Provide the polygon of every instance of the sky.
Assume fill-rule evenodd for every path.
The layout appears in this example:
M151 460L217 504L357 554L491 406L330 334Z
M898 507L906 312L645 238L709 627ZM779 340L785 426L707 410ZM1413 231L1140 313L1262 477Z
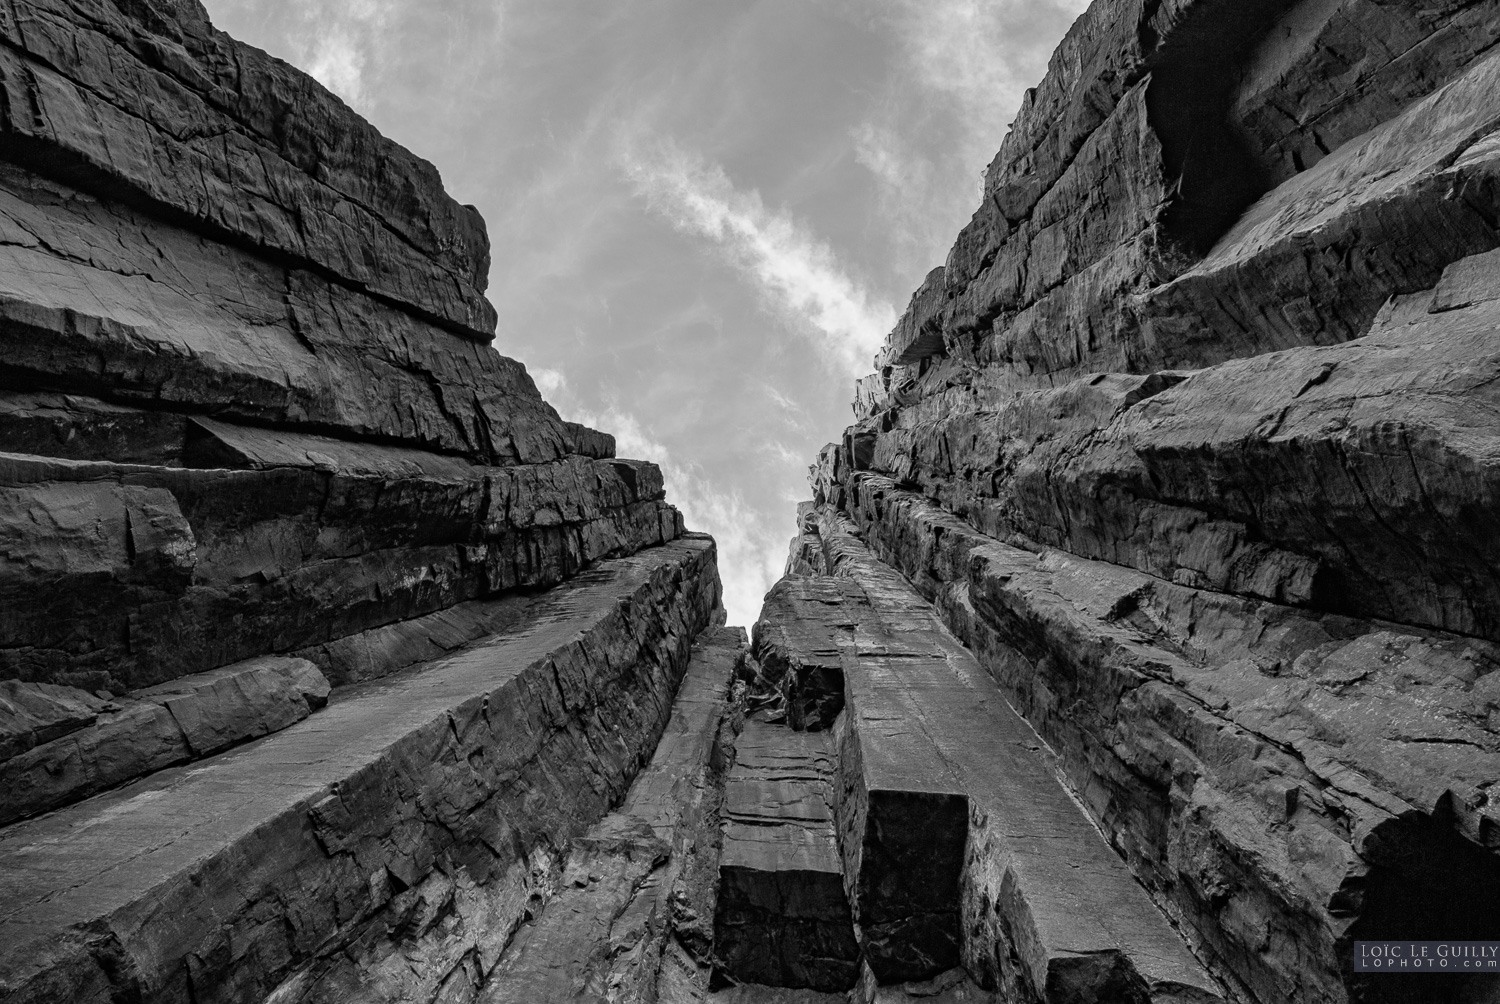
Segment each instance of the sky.
M493 247L488 295L500 314L495 350L521 361L562 416L615 434L620 456L656 461L689 528L715 535L730 624L753 625L765 592L780 577L812 459L852 421L853 388L927 271L943 262L956 234L979 204L982 177L1028 87L1034 85L1085 0L203 0L218 27L304 69L392 138L436 164L451 195L481 209Z

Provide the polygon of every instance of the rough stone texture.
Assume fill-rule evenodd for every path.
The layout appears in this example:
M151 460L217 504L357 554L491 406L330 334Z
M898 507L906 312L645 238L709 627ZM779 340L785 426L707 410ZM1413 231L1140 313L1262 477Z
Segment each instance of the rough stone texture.
M1493 612L1500 606L1491 570L1496 563L1494 467L1500 454L1492 386L1500 365L1492 336L1500 319L1500 256L1492 252L1450 264L1435 288L1391 301L1362 339L1336 346L1285 350L1191 372L1093 376L1052 390L1019 392L1004 403L877 431L870 466L912 483L992 537L1036 542L1132 566L1175 581L1280 601L1494 637L1500 636Z
M850 1004L905 1004L915 999L925 1001L929 1004L1002 1004L1004 998L976 986L963 969L956 968L936 976L929 980L909 982L896 985L880 985L869 967L864 966L859 984L849 997Z
M1500 683L1500 544L1495 531L1500 308L1500 0L1097 0L1069 32L988 170L981 205L942 266L928 273L855 396L856 424L820 456L782 580L768 595L749 655L739 635L705 634L667 725L692 636L722 619L710 543L684 533L653 466L614 458L613 437L558 418L519 364L491 352L483 223L446 197L432 167L391 144L305 75L215 32L194 0L44 0L0 11L0 529L0 765L10 819L138 776L130 785L0 828L0 994L9 1000L390 1001L828 1002L817 989L723 984L741 978L852 989L852 1000L1302 1004L1472 1004L1494 994L1497 977L1359 978L1347 962L1356 938L1500 938ZM20 766L51 795L10 797Z
M6 360L0 383L19 391L50 389L165 410L214 414L370 438L401 441L503 463L548 461L568 451L567 432L519 363L400 309L332 282L317 273L270 260L16 166L0 164L0 341Z
M636 778L621 806L570 845L557 893L540 907L540 914L520 928L476 999L487 1004L580 1001L645 1002L657 999L657 976L669 937L682 939L702 923L691 911L712 895L712 874L717 848L718 811L723 792L723 744L732 742L734 708L730 691L746 647L742 630L712 628L698 637L666 726L650 763Z
M755 627L753 652L765 683L776 688L784 704L789 724L796 729L830 730L845 702L844 669L838 639L839 632L855 626L843 606L847 598L860 596L856 585L822 576L779 581L765 597L760 619Z
M546 586L561 581L593 561L673 539L681 531L680 516L664 502L659 471L648 463L571 458L546 465L485 468L407 451L362 448L240 428L230 443L257 453L256 470L201 470L0 456L0 565L0 646L0 670L27 679L126 690L269 652L298 650L515 588Z
M331 687L313 664L301 659L265 657L234 666L181 678L135 692L132 696L165 706L181 730L192 755L200 757L215 753L229 745L282 729L326 705Z
M719 599L711 540L689 538L602 565L541 596L511 600L532 607L523 626L415 671L352 691L313 718L192 769L161 772L139 784L0 831L0 989L13 1001L108 1000L135 993L153 1000L323 1000L360 991L365 1000L427 999L474 969L488 973L535 890L544 888L566 839L583 832L623 795L665 724L693 635L708 624Z
M895 870L914 895L900 905L905 918L962 904L962 954L967 971L1011 1001L1105 1001L1113 995L1158 1000L1220 1000L1219 992L1059 781L1049 752L1030 727L1012 710L976 661L942 626L937 616L900 575L874 558L840 517L826 512L819 525L832 571L860 583L867 609L851 633L846 677L849 700L840 770L845 777L840 812L846 855L861 855L847 871L888 897ZM940 957L914 962L904 971L873 948L864 896L859 916L871 972L881 983L932 975L946 968ZM913 944L908 921L889 937ZM953 884L946 901L922 898ZM850 827L863 829L862 846L851 840ZM913 844L904 855L893 837ZM900 803L890 795L911 792Z
M48 684L6 680L0 682L0 761L8 760L35 747L94 724L101 712L112 709L113 701L79 689Z
M265 53L217 32L196 0L130 3L45 1L7 4L0 16L0 86L4 95L0 129L13 158L37 166L99 194L126 201L221 239L310 265L348 285L401 302L476 338L493 334L495 311L482 299L489 263L487 236L479 213L448 198L434 167L382 136L312 78Z
M618 802L658 744L694 636L724 620L712 541L686 532L654 465L615 457L614 436L559 418L520 364L492 351L496 312L483 296L490 260L483 220L445 194L435 168L385 138L306 74L214 30L197 0L0 0L0 551L0 997L7 1001L411 1001L467 1004L505 984L491 977L515 930L567 882L597 865L610 875L587 905L623 911L602 920L606 944L554 957L577 987L599 977L611 1000L654 1001L663 958L709 971L727 682L742 672L743 635L705 637L705 674L678 705L687 723L660 746L666 760L640 798L576 845ZM586 941L585 909L553 904L561 941L524 933L511 961Z
M1028 98L987 175L985 200L950 252L937 295L930 275L877 361L881 372L857 394L861 418L982 380L1002 391L1106 369L1133 372L1204 364L1296 345L1332 343L1360 335L1387 296L1430 286L1446 263L1495 247L1493 157L1495 61L1484 57L1500 23L1494 3L1399 6L1352 0L1337 12L1318 0L1264 0L1235 4L1205 0L1159 4L1100 0L1078 19L1041 84ZM1356 97L1348 86L1361 69L1328 80L1303 64L1281 64L1291 33L1317 49L1323 29L1344 33L1336 52L1357 62L1356 43L1372 57L1360 67L1399 76L1403 86ZM1290 179L1267 176L1255 153L1277 137L1300 149L1314 135L1332 152ZM1323 121L1296 108L1310 88L1337 89L1347 102ZM1404 23L1405 57L1393 50L1380 16ZM1273 181L1285 181L1240 218ZM1238 101L1243 122L1235 123L1229 109Z
M208 673L192 675L105 702L82 691L43 684L9 684L7 692L28 710L37 710L43 695L56 701L31 733L32 746L0 761L0 789L7 793L0 805L0 825L74 802L132 779L178 763L207 756L232 745L286 728L328 703L329 681L307 660L265 656ZM91 711L86 719L78 712Z
M714 942L719 971L733 981L828 991L849 990L856 982L859 953L844 885L832 810L832 746L827 733L802 731L749 719L735 744L736 760L726 782Z
M1489 696L1500 634L1500 594L1496 594L1496 333L1499 328L1500 5L1490 0L1172 0L1097 0L1069 31L988 169L983 200L941 268L928 274L853 397L856 423L821 454L812 474L818 510L802 508L784 579L773 588L757 638L791 636L788 601L859 553L839 541L860 534L879 561L906 576L1056 755L1056 768L1123 863L1230 993L1256 1003L1474 1001L1494 992L1494 977L1361 978L1350 972L1349 946L1360 937L1500 937L1493 789L1500 730ZM1002 983L1025 953L994 960ZM846 716L858 709L845 662ZM888 714L906 732L919 713ZM900 620L871 614L872 632ZM823 586L823 605L849 602Z
M876 553L910 576L1050 746L1091 814L1164 908L1189 929L1197 946L1262 1000L1343 1000L1342 962L1354 937L1413 937L1421 930L1489 930L1497 919L1485 899L1500 881L1500 870L1480 847L1494 847L1497 833L1486 793L1500 770L1500 739L1488 728L1488 686L1500 652L1488 643L1214 594L1048 549L1036 554L994 541L887 480L868 474L851 476L845 505Z

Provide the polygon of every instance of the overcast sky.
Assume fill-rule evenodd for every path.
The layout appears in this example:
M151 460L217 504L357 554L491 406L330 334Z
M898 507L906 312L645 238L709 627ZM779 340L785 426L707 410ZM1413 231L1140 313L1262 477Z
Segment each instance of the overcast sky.
M753 624L764 592L780 576L811 459L851 421L852 388L926 271L943 261L955 235L979 203L980 178L1028 88L1085 0L204 0L217 26L312 73L389 136L436 164L451 194L483 212L494 248L489 294L500 315L496 349L523 362L561 415L616 434L620 455L657 461L690 528L715 534L731 624Z

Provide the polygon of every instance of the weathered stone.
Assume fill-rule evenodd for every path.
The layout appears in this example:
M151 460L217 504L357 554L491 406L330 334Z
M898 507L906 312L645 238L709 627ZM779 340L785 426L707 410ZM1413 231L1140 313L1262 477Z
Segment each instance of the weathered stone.
M28 683L15 680L2 680L0 684L0 762L4 761L79 729L92 725L101 713L110 707L113 702L80 689L41 683Z
M1456 0L1425 0L1415 3L1381 3L1364 0L1329 0L1295 5L1266 34L1247 63L1243 80L1236 87L1230 118L1267 180L1275 184L1307 169L1352 138L1399 114L1406 105L1460 73L1469 63L1500 40L1500 22L1490 4Z
M313 664L301 659L267 657L176 680L107 702L94 699L95 714L87 721L0 764L0 785L8 794L0 805L0 825L69 804L137 777L286 728L327 704L330 685ZM9 694L25 687L33 695L42 689L54 695L68 688L9 683ZM90 706L75 696L69 701L81 708Z
M822 576L808 579L782 580L768 592L755 631L753 652L765 681L774 686L783 698L790 725L796 729L825 730L831 728L844 705L845 682L838 636L854 628L853 616L843 607L846 599L860 595L856 586ZM807 607L827 615L827 619L805 615Z
M274 262L14 166L0 165L0 339L16 389L79 392L144 407L202 413L387 440L465 454L481 462L549 462L568 451L564 427L519 363L373 297L356 293L316 273ZM88 459L129 459L109 454Z
M1500 560L1491 514L1496 504L1492 385L1500 364L1492 343L1500 306L1487 290L1500 284L1500 259L1492 253L1454 262L1436 289L1391 301L1365 337L1343 345L1270 353L1197 371L1134 376L1102 374L1048 391L1023 391L994 408L957 407L932 421L913 421L879 433L869 467L922 486L927 494L989 535L1017 542L1031 541L1143 569L1184 584L1496 638L1500 598L1489 570Z
M182 449L187 433L187 419L184 415L114 404L81 395L0 390L0 443L4 443L7 452L73 459L111 459L118 462L180 467Z
M0 825L73 803L131 780L190 760L194 756L175 718L164 705L147 701L120 700L112 703L113 711L101 713L89 727L75 731L0 763L0 788L6 795L0 802Z
M425 1001L466 1004L505 985L493 976L514 931L567 879L598 867L609 874L583 906L560 897L514 947L506 964L547 956L615 1001L652 1002L667 945L710 957L727 693L745 658L742 635L705 637L717 690L695 681L643 795L585 839L657 747L694 636L724 619L711 540L685 535L654 465L616 458L613 436L558 417L520 364L491 350L496 313L482 296L490 261L482 219L447 196L433 167L387 140L307 75L215 31L196 0L0 1L0 443L0 846L0 996L9 1001Z
M573 842L561 876L559 894L546 903L540 917L520 927L477 999L484 1004L525 1004L532 1001L605 1002L608 998L611 955L626 946L624 936L649 937L649 931L615 931L630 926L630 908L639 897L644 903L654 900L655 884L649 889L644 887L671 856L670 845L656 837L651 827L627 816L613 815Z
M281 730L326 705L331 688L326 678L308 660L265 657L230 667L178 679L134 692L133 697L162 705L170 711L194 756L203 757L238 742Z
M1132 868L1221 970L1261 1001L1344 1001L1353 993L1343 960L1353 937L1415 937L1418 930L1491 930L1490 889L1500 887L1500 869L1481 847L1494 846L1497 832L1485 794L1499 765L1500 744L1487 724L1489 680L1498 653L1482 642L1223 596L1053 551L1026 552L983 537L966 524L875 475L854 474L845 489L846 508L876 553L909 575L1054 750L1078 794ZM1434 873L1419 861L1443 862Z
M931 274L888 340L876 377L857 391L859 418L941 393L946 381L968 379L975 363L997 370L1012 388L1105 369L1139 373L1357 337L1387 296L1428 286L1448 262L1494 247L1492 155L1483 138L1494 131L1489 39L1500 32L1500 12L1493 3L1434 5L1199 0L1172 4L1097 2L1072 26L1040 86L1029 95L987 175L985 199L951 251L936 292ZM1299 45L1348 64L1331 80L1290 56ZM1322 143L1292 174L1265 164ZM1280 233L1261 233L1253 249L1238 234L1258 218ZM954 366L913 367L937 354L952 355ZM1241 211L1277 181L1283 183L1240 219Z
M482 218L445 195L435 168L382 136L312 78L263 52L215 31L197 2L117 5L99 0L44 2L9 5L0 17L1 132L6 138L7 159L41 167L99 195L123 199L215 237L309 265L354 289L369 289L478 339L493 335L496 314L482 296L490 260Z
M1335 343L1362 335L1388 297L1431 287L1448 263L1493 249L1499 241L1493 217L1500 163L1500 59L1491 55L1457 79L1385 123L1348 142L1312 168L1280 185L1248 209L1202 261L1173 281L1148 293L1137 309L1142 320L1139 346L1126 351L1132 369L1192 366L1302 345ZM1274 290L1275 303L1266 303L1267 290ZM1500 13L1489 18L1500 27Z
M203 423L199 431L216 436L218 454L233 453L252 470L192 470L20 457L0 458L0 507L8 506L12 518L0 520L0 593L6 600L0 622L0 666L22 678L127 690L266 653L306 648L515 588L554 585L593 561L672 539L681 531L680 516L663 502L660 472L647 463L574 457L548 465L486 468L394 448L359 448L311 437Z
M1398 986L1351 972L1353 939L1500 931L1491 899L1500 882L1490 799L1497 747L1487 695L1496 657L1494 433L1500 192L1495 183L1500 5L1489 1L1264 0L1099 1L1074 23L987 172L984 199L939 272L928 275L855 394L856 425L820 455L813 476L821 532L802 524L756 637L781 635L813 576L846 570L865 588L892 573L860 555L847 515L881 561L907 577L1057 755L1057 766L1124 862L1231 992L1262 1003L1480 1000L1488 977L1416 976ZM880 716L907 744L918 722L953 729L964 713L927 696ZM1126 998L1118 946L1055 971ZM1024 986L1024 950L988 963L1009 996L1039 993ZM861 660L845 658L846 717L859 724ZM1072 855L1063 849L1017 859L1036 876ZM903 619L883 609L852 619L874 635ZM970 836L983 858L1010 837ZM1042 902L1067 884L1036 880ZM861 630L820 617L858 644ZM823 603L859 604L824 588Z
M1045 746L1004 700L971 654L943 629L934 613L896 572L879 563L840 520L825 514L821 526L835 573L857 581L865 594L868 613L854 629L847 674L850 711L840 772L857 775L844 786L856 792L850 810L866 813L862 869L871 870L873 854L892 849L892 835L915 845L904 861L895 853L900 879L922 894L958 879L957 867L945 878L923 873L950 857L962 867L961 888L928 909L962 902L965 968L1012 1000L1085 1001L1137 994L1149 999L1218 999L1219 991L1059 782ZM924 799L913 813L885 804L880 824L874 824L877 788L889 792L958 792L962 795ZM867 934L866 956L879 982L933 975L947 967L937 964L906 976L872 951ZM872 876L871 888L889 889L890 875ZM881 844L870 841L871 825L884 826ZM906 912L920 917L919 900L911 899ZM860 905L861 930L868 932L864 901Z
M913 1000L920 1000L930 1004L1001 1004L1004 999L975 985L964 970L957 968L938 975L929 980L909 982L897 985L881 986L868 966L863 966L860 982L850 996L850 1004L905 1004Z
M0 831L0 987L13 1001L108 1000L131 994L155 1000L327 999L351 992L339 960L355 959L372 972L399 954L407 981L374 986L379 999L405 999L414 986L429 995L491 968L566 839L581 833L624 793L664 725L693 634L708 624L719 598L711 540L690 538L601 565L540 597L513 600L533 608L524 625L406 676L347 694L314 718L187 771L179 770Z
M563 422L564 439L568 452L597 459L609 459L615 457L615 437L611 434L595 430L576 422Z
M733 981L825 991L847 990L856 983L859 952L846 895L830 803L834 753L827 733L806 732L749 720L735 743L736 759L726 783L714 937L716 970Z
M731 725L729 690L745 648L742 631L711 628L698 638L667 724L649 766L637 776L623 805L570 845L557 893L540 906L540 915L521 926L476 999L486 1003L547 1001L653 1002L663 952L670 935L682 939L697 918L682 915L685 905L713 892L703 873L713 869L724 763L716 761L723 732Z

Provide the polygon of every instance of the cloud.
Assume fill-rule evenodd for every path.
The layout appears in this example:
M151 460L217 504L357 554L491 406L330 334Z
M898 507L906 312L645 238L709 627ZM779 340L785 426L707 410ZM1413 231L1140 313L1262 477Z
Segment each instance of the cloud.
M346 34L331 34L313 43L306 57L307 72L330 90L339 95L351 106L362 104L364 96L364 57L353 38Z
M567 388L567 381L564 373L560 370L541 367L535 367L528 370L537 387L544 397L549 397L557 394Z
M783 511L784 525L775 524L742 497L738 490L719 488L697 464L679 461L634 415L611 405L604 413L575 412L573 417L587 425L615 434L618 455L652 461L662 469L668 500L680 510L689 529L711 534L715 538L729 624L751 627L758 616L764 595L781 576L784 556L794 529L791 509Z
M870 293L846 273L831 248L786 213L766 208L757 191L736 190L721 168L665 142L646 155L629 146L622 149L620 162L639 195L678 229L711 240L727 261L755 286L768 304L802 333L811 335L827 361L837 370L856 377L869 371L872 357L897 319L893 306Z
M455 73L450 61L456 51L472 53L479 38L492 50L507 0L458 0L434 10L402 0L306 0L284 5L276 0L218 0L209 4L216 20L229 17L263 25L257 39L309 74L362 114L369 114L388 90L387 78L399 78L413 66L441 64L450 76ZM447 30L432 30L435 21ZM412 22L421 18L420 28Z
M299 8L300 29L288 35L294 49L294 62L357 110L366 104L370 85L366 70L370 63L380 64L385 41L390 35L388 28L396 7L394 0L314 0Z

